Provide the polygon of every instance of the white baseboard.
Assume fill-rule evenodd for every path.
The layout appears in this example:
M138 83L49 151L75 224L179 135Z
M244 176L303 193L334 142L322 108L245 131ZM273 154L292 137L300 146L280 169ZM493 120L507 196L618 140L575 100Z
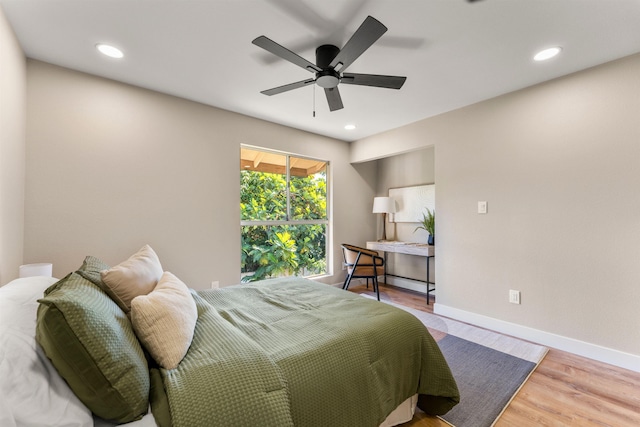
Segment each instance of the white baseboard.
M436 302L434 306L434 313L440 315L488 329L543 345L572 353L640 373L640 356L616 350L574 339L493 318L444 305Z

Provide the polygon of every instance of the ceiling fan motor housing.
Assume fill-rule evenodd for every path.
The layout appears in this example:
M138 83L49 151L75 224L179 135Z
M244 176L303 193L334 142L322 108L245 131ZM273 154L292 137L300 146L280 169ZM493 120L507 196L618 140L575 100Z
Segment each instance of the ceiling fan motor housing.
M333 45L321 45L316 50L316 65L323 70L316 73L316 82L320 87L327 88L336 88L340 81L340 74L330 67L331 62L336 56L340 52L339 48Z

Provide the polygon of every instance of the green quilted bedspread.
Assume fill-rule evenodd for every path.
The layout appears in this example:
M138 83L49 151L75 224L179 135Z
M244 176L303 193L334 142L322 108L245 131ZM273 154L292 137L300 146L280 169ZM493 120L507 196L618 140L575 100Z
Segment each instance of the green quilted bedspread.
M191 348L175 370L152 369L152 410L158 426L251 426L330 426L335 427L378 426L402 401L419 392L418 406L426 412L437 415L443 414L459 402L458 390L449 368L436 343L420 321L405 311L326 285L299 278L283 278L194 293L199 315Z

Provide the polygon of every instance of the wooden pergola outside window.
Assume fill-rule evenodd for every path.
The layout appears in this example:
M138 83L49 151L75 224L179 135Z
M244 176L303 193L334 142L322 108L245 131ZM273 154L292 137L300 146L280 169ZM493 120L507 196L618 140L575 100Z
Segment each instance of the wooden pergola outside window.
M241 150L241 156L240 167L244 170L272 173L286 175L286 155L264 151L250 149L243 147ZM326 170L326 162L318 160L290 156L290 176L306 177Z

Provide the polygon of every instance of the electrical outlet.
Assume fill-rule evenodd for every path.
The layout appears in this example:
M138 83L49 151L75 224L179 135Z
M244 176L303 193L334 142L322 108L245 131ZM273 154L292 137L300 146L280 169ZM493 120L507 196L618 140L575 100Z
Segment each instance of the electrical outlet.
M514 290L509 290L509 302L513 304L520 304L520 291Z
M211 289L218 289L219 287L219 281L212 281L211 284Z

